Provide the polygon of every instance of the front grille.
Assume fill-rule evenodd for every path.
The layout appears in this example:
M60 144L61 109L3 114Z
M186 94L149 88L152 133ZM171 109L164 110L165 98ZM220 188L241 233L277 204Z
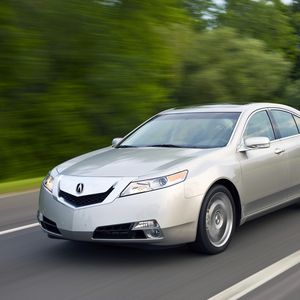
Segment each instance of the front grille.
M61 190L59 192L59 197L61 197L68 203L76 207L78 207L90 205L100 203L102 203L106 198L113 190L113 187L110 188L110 189L103 193L94 194L82 196L78 196L78 197L68 193Z
M134 223L125 223L127 224L122 224L106 226L99 227L94 231L93 238L96 239L145 239L146 237L143 231L144 230L131 230L134 225Z
M49 219L44 216L43 215L43 220L41 222L41 226L46 230L53 233L61 235L61 234L58 228L57 227L56 223Z

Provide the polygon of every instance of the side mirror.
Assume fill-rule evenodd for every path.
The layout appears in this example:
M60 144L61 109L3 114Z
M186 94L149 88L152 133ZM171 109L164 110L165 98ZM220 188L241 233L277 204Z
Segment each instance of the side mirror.
M114 138L112 141L112 147L115 147L121 142L122 138Z
M245 152L250 150L261 149L270 148L270 139L267 137L251 137L253 138L248 138L244 140L244 144L240 146L239 151L240 152Z

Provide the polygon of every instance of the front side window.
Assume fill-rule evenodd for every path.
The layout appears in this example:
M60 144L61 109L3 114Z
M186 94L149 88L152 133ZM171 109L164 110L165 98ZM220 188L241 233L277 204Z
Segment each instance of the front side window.
M176 113L159 115L148 122L123 141L118 147L167 147L190 148L214 148L223 147L227 145L229 141L238 120L240 113L214 112L199 112L197 113Z
M250 118L250 119L247 125L244 135L244 139L252 137L268 137L271 141L275 139L274 131L269 117L266 111L261 111L256 113Z
M272 115L276 124L276 126L281 138L292 136L298 134L298 129L292 114L289 113L284 111L276 110L272 110Z

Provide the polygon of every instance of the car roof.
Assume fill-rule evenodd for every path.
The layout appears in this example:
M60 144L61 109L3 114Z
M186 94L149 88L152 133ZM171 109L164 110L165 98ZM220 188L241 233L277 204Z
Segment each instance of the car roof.
M163 111L162 114L190 113L199 112L239 112L241 113L247 111L254 111L259 109L268 108L278 108L293 111L295 112L295 109L285 105L273 103L249 103L245 104L215 104L196 106L187 107L179 108L174 108Z

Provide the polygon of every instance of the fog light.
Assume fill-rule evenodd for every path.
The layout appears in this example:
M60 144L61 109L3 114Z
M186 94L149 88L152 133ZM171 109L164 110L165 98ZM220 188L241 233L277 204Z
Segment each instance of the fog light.
M143 230L147 238L160 238L162 237L162 233L160 229L149 229L147 230Z
M132 229L133 230L143 230L146 237L149 238L159 238L163 237L162 232L158 223L156 220L149 220L147 221L142 221L135 223Z

